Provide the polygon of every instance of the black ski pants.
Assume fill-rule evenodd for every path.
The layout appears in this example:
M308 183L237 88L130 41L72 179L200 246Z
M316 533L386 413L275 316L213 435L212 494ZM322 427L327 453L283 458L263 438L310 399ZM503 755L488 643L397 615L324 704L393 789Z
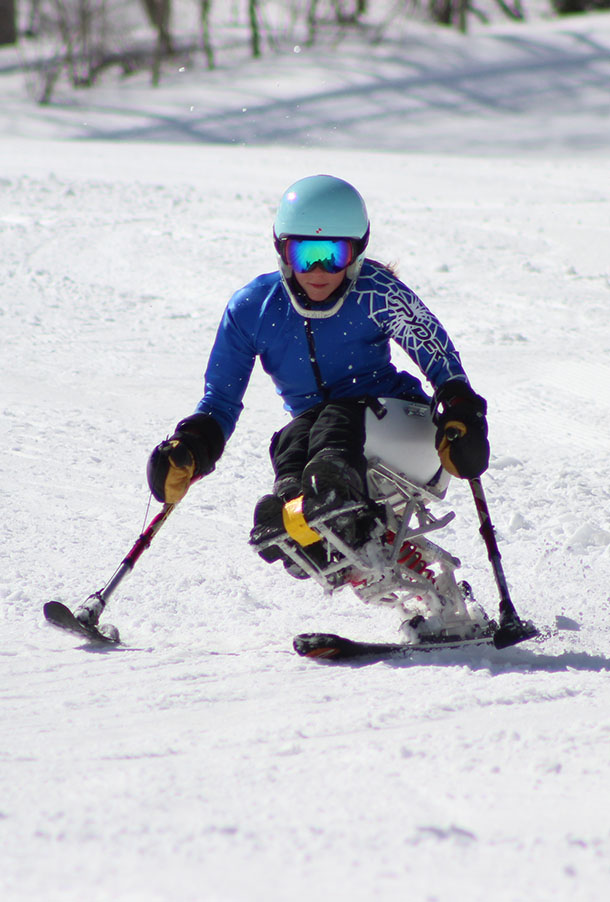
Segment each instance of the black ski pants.
M321 450L332 452L349 465L355 468L364 481L366 466L364 453L365 433L365 411L370 402L368 398L349 398L325 402L302 413L281 430L273 435L270 446L270 453L276 480L288 476L300 479L307 463Z

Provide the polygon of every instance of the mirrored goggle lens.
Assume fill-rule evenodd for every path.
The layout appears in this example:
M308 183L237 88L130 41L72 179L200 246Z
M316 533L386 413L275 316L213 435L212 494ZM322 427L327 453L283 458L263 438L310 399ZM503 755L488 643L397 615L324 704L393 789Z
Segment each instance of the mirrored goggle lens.
M327 273L337 273L346 268L352 261L353 256L352 243L347 239L324 239L318 240L286 239L284 252L285 260L297 273L304 273L309 271L319 264Z

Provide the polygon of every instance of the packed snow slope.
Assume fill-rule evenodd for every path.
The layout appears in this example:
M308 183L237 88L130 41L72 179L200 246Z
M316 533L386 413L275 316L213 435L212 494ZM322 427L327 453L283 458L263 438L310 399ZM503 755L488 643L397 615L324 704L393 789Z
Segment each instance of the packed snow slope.
M432 153L434 132L461 134L463 110L427 103L426 153L404 153L405 119L392 142L389 124L378 131L385 152L370 150L372 122L359 122L366 149L334 145L322 129L316 147L155 143L131 116L133 136L151 141L74 141L72 126L52 109L37 132L31 106L11 87L11 119L0 145L2 495L1 644L0 894L3 900L58 902L274 902L311 899L509 902L556 900L595 902L606 897L610 878L610 506L608 459L610 405L608 91L608 17L599 15L590 34L579 19L581 45L593 39L606 48L594 67L600 79L563 94L563 132L555 144L537 107L488 114L476 156L468 139L452 153ZM206 359L227 297L254 275L276 266L270 236L274 206L290 181L323 170L356 183L368 201L372 221L371 256L397 263L401 275L442 319L458 346L475 388L488 398L492 457L486 485L507 575L518 611L551 631L545 641L504 650L449 652L367 667L321 665L295 657L290 642L296 632L323 629L358 638L393 639L399 623L394 614L364 606L347 592L332 597L261 562L247 545L253 502L271 484L267 440L287 419L268 379L258 366L246 395L246 410L216 472L191 490L109 605L106 619L119 625L125 644L109 651L95 650L44 625L41 604L54 597L74 606L107 581L158 505L149 508L144 466L149 452L198 401ZM467 486L455 481L438 512L457 511L442 543L463 560L462 571L492 615L497 611L497 595ZM585 115L596 137L595 146L566 155L566 135L577 137ZM105 136L95 95L79 95L79 107ZM301 86L317 73L320 57L299 55ZM234 97L250 88L248 72L230 74ZM573 34L573 23L543 32L550 44ZM323 102L328 121L345 109L341 95ZM439 61L457 38L433 35ZM533 38L521 27L504 46L540 39L539 25ZM126 101L120 86L104 85L117 107ZM477 39L461 39L460 54L479 53ZM536 91L536 72L522 90ZM520 147L519 134L539 138ZM171 103L185 102L179 85Z

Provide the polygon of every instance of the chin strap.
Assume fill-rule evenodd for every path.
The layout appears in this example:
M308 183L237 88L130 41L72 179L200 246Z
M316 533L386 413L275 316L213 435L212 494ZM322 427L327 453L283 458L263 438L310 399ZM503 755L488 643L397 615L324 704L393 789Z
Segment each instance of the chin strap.
M329 318L336 314L342 306L346 297L352 286L348 286L347 290L343 293L331 308L323 310L319 310L314 308L307 308L301 305L297 298L288 287L290 302L298 314L307 319L324 319Z

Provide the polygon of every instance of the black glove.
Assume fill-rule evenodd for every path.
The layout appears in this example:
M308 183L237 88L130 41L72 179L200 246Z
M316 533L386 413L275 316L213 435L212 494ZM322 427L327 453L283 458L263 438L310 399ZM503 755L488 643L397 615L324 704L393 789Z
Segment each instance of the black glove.
M184 419L177 425L175 433L168 439L156 446L149 458L147 468L148 483L153 496L159 501L166 503L177 503L183 498L192 482L212 472L224 449L225 440L220 426L210 414L198 413Z
M433 420L437 428L435 443L442 465L449 473L460 478L470 479L481 475L488 467L490 450L487 438L488 428L486 419L487 405L486 401L474 392L468 383L462 380L452 379L442 385L435 393L432 410Z

